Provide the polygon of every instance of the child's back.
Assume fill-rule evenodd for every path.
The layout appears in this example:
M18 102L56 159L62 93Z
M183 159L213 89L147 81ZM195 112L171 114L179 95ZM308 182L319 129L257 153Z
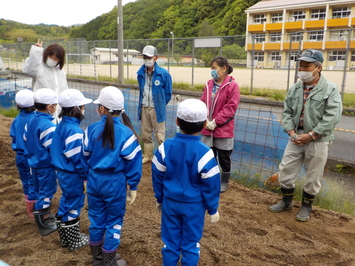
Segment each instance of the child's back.
M164 245L162 250L163 258L163 265L177 265L182 254L182 265L197 265L200 257L200 241L202 237L206 209L212 221L216 223L219 219L218 206L220 190L220 178L219 169L212 150L200 141L200 137L196 134L206 126L207 112L206 105L199 100L189 99L184 101L178 106L177 117L177 124L183 133L177 133L175 137L167 140L160 145L154 157L152 167L153 187L158 206L162 211L161 235Z

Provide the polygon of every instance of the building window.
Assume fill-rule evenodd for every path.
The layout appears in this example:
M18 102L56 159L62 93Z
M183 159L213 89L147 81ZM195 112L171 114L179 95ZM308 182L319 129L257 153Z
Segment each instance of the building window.
M273 61L281 61L281 57L280 52L272 52L270 56L270 60Z
M315 9L311 10L311 20L324 20L326 16L326 9Z
M355 61L355 50L353 50L351 54L351 61Z
M290 21L299 21L305 19L305 11L294 11L292 16L290 17Z
M333 19L340 18L346 18L350 16L351 11L351 7L339 7L335 8L334 6L332 16Z
M255 43L261 43L265 41L265 34L255 34L254 37Z
M282 22L283 18L283 13L281 12L279 13L272 13L271 19L271 23L277 23Z
M346 30L336 30L334 31L330 31L330 35L329 40L334 41L343 41L347 40L348 36L348 33L350 33Z
M309 32L309 41L322 41L324 37L324 31L311 31L313 32Z
M346 53L346 51L329 51L329 61L345 61Z
M281 42L281 33L271 33L270 36L270 42L274 43L277 42Z
M291 36L291 41L294 42L298 42L302 40L303 40L303 33L299 32L297 33L292 33Z
M254 55L254 60L259 61L259 62L264 61L264 52L255 52Z
M254 24L264 24L262 23L266 22L266 18L265 14L256 14L258 15L254 15L253 18Z
M292 53L288 53L290 54L288 55L290 60L292 61L296 61L299 57L299 53L297 52L290 52Z

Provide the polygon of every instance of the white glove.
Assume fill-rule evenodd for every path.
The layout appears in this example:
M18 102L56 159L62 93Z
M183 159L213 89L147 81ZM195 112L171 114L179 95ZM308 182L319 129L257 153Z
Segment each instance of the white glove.
M211 223L215 223L219 221L220 216L218 210L215 214L211 215L210 216L210 221Z
M156 208L160 211L162 211L162 204L157 202L156 203Z
M215 120L214 119L211 121L207 120L207 124L206 128L213 131L217 126Z
M135 190L129 190L127 198L127 201L130 201L130 205L131 203L132 205L135 200L137 195L137 191Z

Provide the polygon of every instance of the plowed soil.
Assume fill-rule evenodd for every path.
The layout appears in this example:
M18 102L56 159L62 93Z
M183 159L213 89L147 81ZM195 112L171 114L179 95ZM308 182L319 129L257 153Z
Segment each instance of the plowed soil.
M219 210L221 217L217 224L210 224L207 216L204 235L201 241L201 254L200 265L212 266L217 265L338 265L346 266L355 265L355 223L354 218L348 215L322 209L316 205L313 209L311 221L303 223L294 220L300 206L297 201L293 210L277 214L268 211L266 207L279 201L280 196L264 189L249 189L231 181L229 189L221 197ZM60 247L59 237L57 232L41 238L34 220L29 219L26 213L21 184L15 164L15 155L11 149L9 133L9 129L12 119L0 116L0 154L1 158L0 173L0 259L13 266L18 265L64 266L71 265L93 265L89 247L70 252L65 248ZM155 202L151 182L151 166L145 164L136 202L127 207L121 238L121 244L118 252L127 262L128 266L161 265L160 213L155 208ZM88 233L89 221L84 207L81 217L81 231ZM58 201L61 193L59 188L53 201L53 212L58 208Z

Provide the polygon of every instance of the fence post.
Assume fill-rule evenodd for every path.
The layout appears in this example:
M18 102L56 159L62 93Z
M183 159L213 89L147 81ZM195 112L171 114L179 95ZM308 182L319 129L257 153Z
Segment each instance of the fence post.
M352 29L348 29L347 43L346 48L345 60L343 72L343 76L341 88L341 95L342 101L344 98L345 88L347 72L348 64L349 50L351 38L351 33Z
M254 69L254 65L255 49L255 34L252 34L252 46L251 63L251 78L250 91L250 95L252 95L253 91L253 83Z

